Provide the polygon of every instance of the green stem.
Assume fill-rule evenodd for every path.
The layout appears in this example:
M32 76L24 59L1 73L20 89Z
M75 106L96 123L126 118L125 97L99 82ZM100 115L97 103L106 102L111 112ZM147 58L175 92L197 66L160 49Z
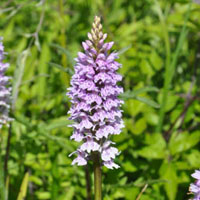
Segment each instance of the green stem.
M165 19L165 16L164 16L158 1L156 0L155 0L155 4L157 13L160 21L163 33L164 40L165 44L166 56L165 69L165 73L164 77L165 77L164 83L164 87L162 96L161 105L159 116L159 120L158 125L156 129L156 132L160 132L162 128L164 118L166 103L167 105L167 100L169 85L170 70L171 52L170 44L169 35Z
M92 199L91 192L91 185L90 174L89 169L89 165L88 163L85 167L85 173L86 185L87 199L87 200L91 200Z
M101 172L101 168L100 157L99 153L95 153L93 156L94 166L94 186L95 196L95 200L102 200L102 183L101 176L102 176Z
M66 49L66 39L65 28L66 26L65 21L64 17L65 18L64 8L64 4L63 0L59 0L58 3L59 3L59 7L60 21L61 32L60 37L60 43L63 48ZM69 75L66 73L61 73L61 77L63 82L67 85L68 88L69 85ZM61 62L63 66L63 67L67 68L67 58L65 54L62 54Z
M4 162L4 176L7 177L8 169L8 164L10 149L10 145L12 133L12 124L11 122L8 130L8 134L7 141L6 150Z
M1 200L5 200L6 199L5 192L5 187L4 182L5 184L4 179L4 173L3 164L1 152L2 152L1 143L2 141L0 137L0 198ZM1 132L0 134L1 136Z

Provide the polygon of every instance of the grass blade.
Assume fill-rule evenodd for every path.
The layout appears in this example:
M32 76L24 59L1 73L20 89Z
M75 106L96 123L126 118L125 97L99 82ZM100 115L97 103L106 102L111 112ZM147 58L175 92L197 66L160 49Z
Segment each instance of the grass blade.
M18 96L19 90L19 88L21 84L24 72L26 59L29 53L29 52L28 48L27 50L24 50L19 56L17 60L17 66L14 74L12 90L12 103L11 101L12 106L12 110L16 109L15 108L15 104Z
M174 75L175 69L179 54L180 54L181 47L183 46L184 40L186 38L187 32L186 25L189 18L191 7L191 2L188 7L188 10L184 21L184 25L183 26L179 37L178 44L171 62L170 65L167 65L166 63L165 72L164 89L163 89L161 105L159 116L159 120L158 124L156 128L156 132L161 132L163 124L163 122L165 114L165 108L167 104L168 97L168 93L170 85Z
M56 63L50 62L47 63L51 66L54 67L55 67L60 70L69 74L69 75L73 75L74 74L73 70L69 68L65 68L62 66Z
M160 108L160 105L154 101L146 98L145 97L141 97L137 96L136 98L135 96L135 99L144 103L154 108Z
M71 54L68 50L57 44L53 43L49 44L53 47L57 48L59 50L67 56L69 61L72 66L76 65L75 64L75 63Z
M127 51L132 47L132 45L128 45L128 46L123 48L117 52L119 55L122 54Z
M149 92L159 92L159 89L156 87L150 86L146 86L148 87L141 88L134 91L133 91L135 95L138 95L142 93Z
M26 196L28 186L29 178L29 174L27 171L24 177L21 185L19 194L17 200L24 200Z
M144 97L137 96L138 94L148 91L158 91L157 89L153 87L152 88L150 87L151 88L146 87L148 88L144 88L134 91L128 91L120 95L120 98L125 100L130 99L135 99L144 103L152 107L156 108L160 108L160 105L154 101L146 98Z

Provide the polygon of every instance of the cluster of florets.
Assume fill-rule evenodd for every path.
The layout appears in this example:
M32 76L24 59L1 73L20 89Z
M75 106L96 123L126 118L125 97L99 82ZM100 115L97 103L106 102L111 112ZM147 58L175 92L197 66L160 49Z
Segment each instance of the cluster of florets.
M189 191L193 193L194 194L194 198L191 200L200 200L200 170L195 170L195 173L192 174L192 177L196 179L195 183L190 184L190 186Z
M71 81L71 85L67 94L71 98L72 106L68 113L72 116L69 118L75 122L72 126L75 129L71 138L78 142L82 141L84 143L74 153L78 154L71 164L86 165L88 160L91 158L93 152L98 152L101 156L102 164L108 168L118 168L119 166L114 163L114 158L119 154L118 149L110 145L115 144L109 140L111 135L120 134L122 128L124 127L122 119L122 112L120 107L123 101L117 98L119 94L123 92L123 88L117 85L117 82L122 80L122 76L116 72L121 65L114 60L118 58L118 54L114 52L109 54L108 52L115 42L103 43L107 36L107 34L102 34L102 27L99 16L95 18L91 32L87 34L89 39L82 43L85 53L79 52L75 67L75 73L72 77Z
M4 47L1 41L2 39L1 37L0 40L0 127L1 129L2 125L7 124L7 122L11 120L8 116L9 108L10 108L9 104L10 98L10 94L11 88L8 87L8 83L10 78L11 77L5 76L5 72L9 66L9 64L7 63L3 63L4 55Z

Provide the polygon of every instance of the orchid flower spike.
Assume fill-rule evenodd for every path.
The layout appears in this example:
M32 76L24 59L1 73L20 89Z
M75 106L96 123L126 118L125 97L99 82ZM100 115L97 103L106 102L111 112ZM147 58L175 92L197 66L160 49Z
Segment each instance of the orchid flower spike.
M71 86L68 90L67 94L71 99L72 106L68 113L71 115L69 119L75 122L70 126L74 128L73 134L70 138L78 142L82 142L82 144L75 153L77 157L71 164L86 165L93 153L98 151L101 156L101 161L104 166L111 169L120 167L114 163L115 157L119 154L118 149L112 146L113 142L110 141L110 136L113 135L120 134L121 130L124 126L122 119L122 111L120 107L123 102L122 100L118 99L118 95L123 92L123 88L117 85L117 82L122 81L122 76L116 72L121 66L121 64L114 60L118 58L118 54L114 52L109 52L115 42L104 43L104 41L108 35L102 32L102 26L100 22L100 18L96 16L93 23L91 32L87 34L89 39L82 43L84 53L80 52L78 54L78 58L75 59L76 63L75 67L75 73L72 77L71 82Z

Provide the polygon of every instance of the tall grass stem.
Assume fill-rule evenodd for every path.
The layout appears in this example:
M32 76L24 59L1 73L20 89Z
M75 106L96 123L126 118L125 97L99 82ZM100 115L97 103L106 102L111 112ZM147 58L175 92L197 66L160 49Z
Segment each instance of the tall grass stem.
M158 14L163 27L163 32L165 40L166 52L165 75L164 73L164 86L162 94L161 105L159 116L159 120L158 124L156 128L156 132L158 132L158 133L162 131L163 123L165 115L167 102L168 100L168 94L170 89L170 85L172 81L175 72L175 68L177 63L181 48L183 45L185 37L186 39L187 33L187 29L186 25L188 21L191 9L191 2L188 7L188 9L181 32L179 37L177 46L175 51L172 57L172 61L171 58L170 42L168 32L164 18L160 7L158 9Z

